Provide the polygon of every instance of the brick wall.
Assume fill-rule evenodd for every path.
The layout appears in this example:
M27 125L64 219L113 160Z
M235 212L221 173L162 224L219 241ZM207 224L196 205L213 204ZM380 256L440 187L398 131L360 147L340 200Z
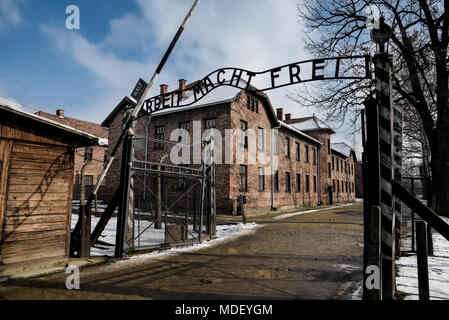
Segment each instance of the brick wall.
M354 179L353 175L346 176L341 172L332 170L330 179L328 175L328 163L331 163L331 156L328 152L329 131L313 132L314 138L322 142L322 146L312 140L281 126L278 137L278 168L279 190L274 193L274 208L297 208L317 205L320 197L323 204L328 204L329 198L326 188L331 185L333 179L348 180L352 183ZM258 110L248 109L248 93L242 92L229 103L165 114L152 117L149 132L150 138L155 138L156 127L164 126L164 139L169 140L170 134L174 129L178 129L181 123L190 122L190 137L193 133L193 121L200 121L203 132L205 128L205 119L217 118L217 129L222 132L222 144L223 148L222 161L224 163L225 129L239 129L241 120L246 121L249 129L253 129L257 136L258 127L265 129L265 155L269 160L271 140L270 130L275 123L270 121L269 108L265 100L259 96L250 95L259 102ZM270 164L247 164L247 190L240 190L240 164L236 162L236 155L237 147L234 141L233 147L233 164L222 164L216 166L216 204L218 213L236 213L237 197L241 194L245 195L247 200L245 208L248 213L271 209L272 180ZM109 132L109 151L113 148L122 130L123 112L119 112L110 123ZM116 158L106 178L107 187L115 189L119 184L121 160L121 149ZM148 157L152 161L158 161L164 153L170 152L170 147L166 146L161 151L154 148L154 142L149 142ZM147 120L143 117L138 120L136 132L140 135L146 135ZM334 203L338 201L348 201L347 193L341 192L334 192ZM259 190L259 168L263 168L265 173L264 180L264 190ZM285 156L285 137L290 138L290 157ZM286 172L290 173L290 192L286 187ZM300 159L296 160L296 143L300 144ZM298 190L296 180L296 174L300 174L300 189ZM136 157L143 159L141 149L136 151ZM306 176L309 176L309 191L306 190ZM309 150L309 161L306 160L306 145ZM177 197L176 190L170 190L172 196ZM245 160L249 150L245 149ZM349 200L355 198L351 192ZM313 185L316 178L316 191ZM348 162L353 163L353 159L349 158ZM315 151L316 160L312 159Z

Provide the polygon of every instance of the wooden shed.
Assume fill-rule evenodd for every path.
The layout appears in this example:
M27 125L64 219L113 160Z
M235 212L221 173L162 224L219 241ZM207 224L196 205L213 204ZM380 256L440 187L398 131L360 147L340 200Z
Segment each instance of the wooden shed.
M68 258L70 233L72 186L74 170L74 152L76 148L98 144L98 138L52 121L32 114L25 113L4 105L0 104L0 272L7 268L36 262L63 261Z

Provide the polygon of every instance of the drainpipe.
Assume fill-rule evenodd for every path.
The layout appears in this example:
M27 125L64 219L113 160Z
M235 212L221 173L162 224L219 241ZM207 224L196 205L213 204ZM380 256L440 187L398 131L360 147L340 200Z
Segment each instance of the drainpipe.
M274 135L273 134L273 129L279 129L281 126L280 122L279 125L277 127L273 127L272 129L270 141L271 142L270 153L270 161L271 181L271 211L275 211L276 209L274 205L274 184L275 186L273 167L273 145L274 147L273 139ZM279 156L279 139L277 139L277 144L278 144L277 148L278 152L278 158Z

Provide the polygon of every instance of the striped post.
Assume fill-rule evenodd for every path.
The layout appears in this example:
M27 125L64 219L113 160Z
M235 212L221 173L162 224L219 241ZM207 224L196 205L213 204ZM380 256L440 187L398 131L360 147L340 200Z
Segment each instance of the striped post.
M395 265L394 261L395 257L395 212L393 206L392 188L391 181L393 177L393 168L394 160L393 153L393 137L394 133L393 126L393 118L391 92L391 63L388 54L384 53L380 53L375 55L374 61L375 65L376 87L376 96L378 105L379 119L379 131L380 163L381 179L380 183L381 189L381 201L380 203L382 216L381 219L381 242L382 264L382 291L384 299L393 299L395 292Z
M399 182L402 182L402 137L403 119L402 117L403 111L401 107L395 105L393 108L393 123L394 135L394 160L393 164L394 174L394 179ZM395 231L396 255L397 259L400 255L401 249L401 243L400 239L401 231L401 227L402 205L400 201L397 197L394 197L393 204L394 202L395 216Z

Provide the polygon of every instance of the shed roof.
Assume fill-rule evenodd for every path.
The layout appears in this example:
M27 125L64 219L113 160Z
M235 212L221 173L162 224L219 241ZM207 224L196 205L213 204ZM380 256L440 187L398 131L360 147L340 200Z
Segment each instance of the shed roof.
M37 123L39 123L55 129L63 131L81 142L86 145L98 145L100 138L96 136L71 127L49 119L39 116L35 114L25 112L19 109L17 105L12 106L8 105L3 102L0 102L0 111L10 113L15 115L21 117L28 119Z

